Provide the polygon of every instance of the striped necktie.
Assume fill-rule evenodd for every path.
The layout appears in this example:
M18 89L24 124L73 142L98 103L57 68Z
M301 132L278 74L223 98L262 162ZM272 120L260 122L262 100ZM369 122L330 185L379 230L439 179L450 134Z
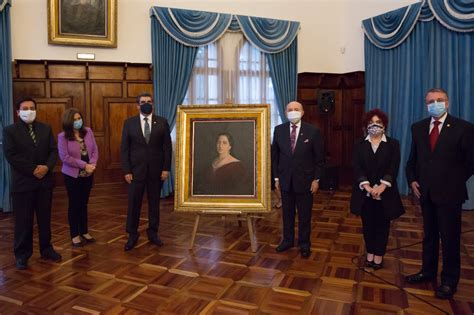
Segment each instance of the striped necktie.
M148 145L150 138L150 136L151 132L150 127L148 120L148 119L146 116L144 119L145 122L144 127L144 134L145 140Z
M297 125L295 124L291 124L291 127L292 129L290 134L291 148L292 153L294 153L295 148L296 144L296 133Z
M36 139L35 132L34 134L33 126L32 124L28 124L28 130L31 137L35 145L37 144Z

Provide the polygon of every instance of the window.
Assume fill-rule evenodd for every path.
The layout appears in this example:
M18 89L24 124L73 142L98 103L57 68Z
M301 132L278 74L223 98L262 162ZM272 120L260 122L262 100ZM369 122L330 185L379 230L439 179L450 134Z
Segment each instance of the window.
M187 105L210 104L218 104L222 103L221 86L221 70L219 66L221 59L221 54L217 43L213 43L207 46L203 46L199 47L196 58L188 90L183 103Z
M234 103L239 104L270 104L272 130L277 125L282 123L276 103L274 91L265 54L253 46L244 38L242 34L226 33L220 40L207 46L202 46L198 50L192 75L186 96L182 104L189 105Z
M277 125L282 123L276 103L273 87L268 65L266 61L265 54L253 46L245 39L240 49L238 67L239 65L237 95L238 103L243 104L261 104L263 103L270 104L271 118L271 131Z

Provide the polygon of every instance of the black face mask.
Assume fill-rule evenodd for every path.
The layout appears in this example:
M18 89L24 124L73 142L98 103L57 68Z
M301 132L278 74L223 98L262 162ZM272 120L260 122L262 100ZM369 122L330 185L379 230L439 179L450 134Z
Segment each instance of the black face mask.
M147 115L151 114L153 109L153 105L150 103L144 103L140 105L140 110L143 114Z

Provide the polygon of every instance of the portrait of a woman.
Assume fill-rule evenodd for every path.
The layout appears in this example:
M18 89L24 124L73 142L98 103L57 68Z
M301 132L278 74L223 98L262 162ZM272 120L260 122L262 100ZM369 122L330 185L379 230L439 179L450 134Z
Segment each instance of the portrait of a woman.
M242 162L232 154L232 149L234 145L234 138L228 133L218 133L216 141L216 155L203 175L204 179L200 181L200 184L195 191L199 194L208 195L254 195L254 189L253 180L249 175L248 171Z

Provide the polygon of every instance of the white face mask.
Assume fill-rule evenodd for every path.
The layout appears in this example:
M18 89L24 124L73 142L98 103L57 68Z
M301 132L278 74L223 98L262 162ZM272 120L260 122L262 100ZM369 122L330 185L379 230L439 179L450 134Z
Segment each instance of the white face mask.
M291 111L287 112L287 117L290 122L294 124L296 124L300 121L302 116L302 112L296 111Z
M19 116L21 120L28 124L30 124L35 121L36 115L36 111L34 110L19 110Z

